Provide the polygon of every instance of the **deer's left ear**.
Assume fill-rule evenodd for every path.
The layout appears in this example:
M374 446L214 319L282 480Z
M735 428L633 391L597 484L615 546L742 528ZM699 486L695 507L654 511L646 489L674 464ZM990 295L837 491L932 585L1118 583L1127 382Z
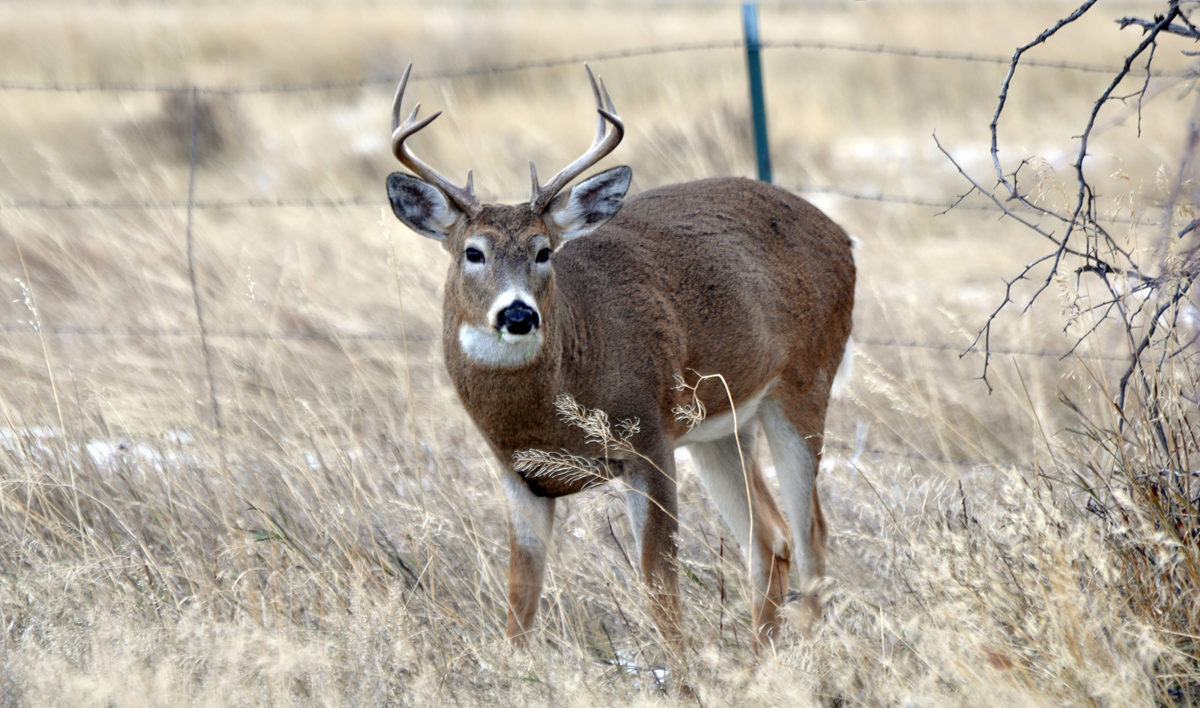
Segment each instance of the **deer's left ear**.
M556 196L543 214L547 226L558 234L562 243L589 234L615 215L622 208L622 200L630 185L632 170L626 166L619 166L597 174L577 184L567 192Z

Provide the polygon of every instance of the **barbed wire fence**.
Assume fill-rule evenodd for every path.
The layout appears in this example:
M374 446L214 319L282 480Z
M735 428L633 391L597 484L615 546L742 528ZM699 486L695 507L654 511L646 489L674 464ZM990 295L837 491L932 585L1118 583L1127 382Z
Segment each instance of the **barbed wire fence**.
M375 76L301 83L216 84L26 81L0 80L0 94L14 93L77 94L176 94L187 98L190 112L187 199L160 200L49 198L0 198L0 213L22 211L65 211L170 210L184 212L187 270L196 326L169 328L134 327L119 328L41 323L41 335L119 338L189 338L198 340L204 363L208 402L219 437L224 427L209 343L215 339L312 342L335 342L340 340L430 342L440 339L438 335L414 336L395 331L351 332L272 331L216 329L209 326L196 275L193 225L194 212L239 209L291 209L332 210L348 208L380 208L383 199L374 195L333 198L312 196L212 200L196 196L197 136L202 100L204 96L320 93L395 85L399 75L384 74ZM413 76L413 81L442 81L552 69L592 62L643 58L647 56L743 49L743 40L667 44L467 68L429 71ZM773 51L798 50L903 57L926 61L1010 65L1012 57L980 53L931 50L919 47L796 39L762 42L760 48ZM954 209L989 212L1010 217L1012 209L1023 208L1034 214L1035 205L1007 206L990 203L965 203L961 197L941 200L921 195L849 190L828 186L781 185L801 194L924 208L944 212ZM855 336L855 344L867 347L945 352L962 356L970 349L969 342L956 343ZM966 467L993 466L994 462L927 455L914 451L856 447L831 441L831 447L853 452ZM1022 67L1112 75L1116 68L1069 61L1025 60ZM1055 359L1068 356L1061 351L1020 348L990 347L989 354ZM0 323L0 331L12 335L31 333L28 324ZM1128 362L1124 356L1091 356L1100 361ZM1186 76L1178 72L1155 72L1147 77Z

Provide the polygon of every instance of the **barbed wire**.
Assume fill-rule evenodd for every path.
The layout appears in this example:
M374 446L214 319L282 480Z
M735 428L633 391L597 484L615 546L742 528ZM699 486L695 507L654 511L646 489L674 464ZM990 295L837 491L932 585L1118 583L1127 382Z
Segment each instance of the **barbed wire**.
M396 331L275 331L244 329L221 330L207 330L204 335L212 339L302 341L335 343L349 341L431 343L440 341L441 336L437 334L406 334ZM23 323L0 325L0 332L11 335L36 335L40 333L61 337L148 338L200 338L200 329L138 327L118 328L91 326L39 326ZM914 349L944 352L958 356L966 351L967 343L926 342L854 335L855 346ZM1077 358L1093 361L1127 362L1129 358L1117 355L1092 355L1066 354L1062 351L1014 347L993 347L993 352L998 355L1056 359Z
M922 342L911 340L892 340L870 337L853 336L855 346L859 345L908 349L918 349L949 352L962 356L968 352L969 341L959 344L932 342ZM1042 358L1054 358L1060 360L1075 358L1091 361L1095 360L1128 363L1129 356L1097 354L1083 355L1066 351L1042 350L1026 348L997 346L992 348L992 352L997 355Z
M868 44L822 40L781 40L762 42L762 48L838 51L865 54L874 54L932 60L995 64L1007 67L1013 61L1011 56L949 50L930 50L922 48L883 44ZM1119 69L1115 66L1104 66L1066 60L1032 60L1022 61L1022 66L1089 73L1113 74ZM1151 77L1180 77L1194 75L1193 70L1151 72Z
M385 73L366 77L329 79L299 83L279 82L252 84L209 84L182 82L159 83L117 82L79 82L0 79L0 92L95 93L188 93L194 90L207 94L225 94L229 95L322 92L359 89L376 86L393 86L399 79L399 73ZM550 69L590 62L614 61L668 54L745 49L744 39L673 43L567 55L563 56L457 69L443 69L413 73L411 81L453 80ZM1011 56L949 50L934 50L896 45L859 43L816 39L762 41L761 49L829 51L910 58L935 61L950 61L993 64L1007 66L1011 61ZM1024 60L1021 65L1036 68L1094 73L1114 73L1118 68L1065 60ZM1194 70L1151 72L1152 77L1182 77L1197 75Z
M0 325L0 331L9 334L46 334L62 337L151 338L199 338L202 334L199 329L137 327L119 328L88 326L36 326L24 323ZM205 333L206 337L220 339L320 341L329 343L357 340L400 342L405 340L405 335L401 332L275 331L237 329L233 330L210 330ZM440 341L440 336L429 335L407 335L408 343Z
M943 200L904 194L892 194L880 191L855 191L819 186L799 186L779 185L797 194L809 196L827 196L883 204L902 205L933 209L940 213L952 211L984 213L1003 216L1006 212L990 201L968 202L959 199ZM279 209L292 208L315 209L358 208L383 208L384 197L357 196L330 198L298 197L294 198L253 198L237 200L196 200L189 205L192 209L206 211L245 209ZM0 212L28 210L51 211L96 211L137 210L154 211L185 210L189 208L188 200L146 201L124 200L17 200L7 203L0 202ZM1118 216L1098 218L1098 223L1133 225L1154 228L1162 225L1155 221ZM514 196L497 201L516 204L526 198Z
M798 186L780 185L797 194L829 196L853 200L924 207L945 211L949 210L1003 213L991 202L970 203L956 200L942 200L906 194L892 194L880 191L856 191L820 186ZM385 204L383 195L323 198L309 197L281 198L252 198L236 200L195 200L190 206L195 209L208 211L250 208L299 208L314 209L364 207L380 208ZM51 211L77 210L86 211L135 210L158 211L187 209L190 203L185 199L158 201L139 201L124 199L107 200L45 199L27 199L7 202L0 201L0 211L36 210ZM1120 217L1113 217L1107 220L1116 223L1143 223ZM517 203L527 197L513 196L499 201Z
M236 200L209 200L199 199L190 203L191 208L203 210L222 210L244 208L326 208L380 206L385 204L384 197L357 196L323 198L307 197L285 198L252 198ZM139 201L122 199L110 200L78 200L74 199L44 200L17 200L7 203L0 202L0 210L45 210L49 211L68 210L183 210L189 207L189 201L185 199L158 201Z
M558 57L464 68L427 71L414 70L410 80L414 82L437 80L451 80L555 68L583 63L636 58L655 55L744 48L744 41L730 40L680 43L567 55ZM365 77L325 80L301 83L280 82L253 84L198 84L194 87L203 93L226 94L260 94L317 92L364 88L374 86L394 87L399 79L399 72ZM190 92L194 85L186 83L157 83L139 84L131 82L99 83L85 83L21 81L0 81L0 91L83 93L95 92L166 93Z
M1003 468L1018 467L1015 463L996 462L988 460L976 460L961 458L953 458L942 455L931 455L914 449L906 450L895 450L873 446L862 446L841 441L831 440L827 436L823 446L827 449L837 450L846 453L850 453L851 460L862 455L881 457L886 457L966 468L990 467Z

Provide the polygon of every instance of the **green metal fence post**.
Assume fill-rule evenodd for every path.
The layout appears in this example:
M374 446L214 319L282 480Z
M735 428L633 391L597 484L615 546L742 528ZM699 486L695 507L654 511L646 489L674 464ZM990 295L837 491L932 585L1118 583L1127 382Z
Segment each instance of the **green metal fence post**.
M762 181L770 183L772 179L766 120L765 97L763 88L757 10L757 2L744 2L742 6L743 23L751 104L757 160L758 178Z

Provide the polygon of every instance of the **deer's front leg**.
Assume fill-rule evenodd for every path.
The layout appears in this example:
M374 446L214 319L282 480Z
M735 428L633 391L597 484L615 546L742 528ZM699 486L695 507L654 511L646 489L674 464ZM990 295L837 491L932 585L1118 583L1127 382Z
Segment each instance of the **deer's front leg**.
M631 524L638 547L642 573L648 588L652 614L669 650L674 654L676 661L682 662L686 649L682 631L682 616L676 560L676 534L678 530L677 496L673 454L669 453L652 456L653 464L645 460L626 461L627 503Z
M508 526L510 553L508 588L507 637L511 640L519 640L532 629L544 579L545 561L552 530L554 513L554 498L536 496L518 475L510 471L503 479L508 504L509 522Z

